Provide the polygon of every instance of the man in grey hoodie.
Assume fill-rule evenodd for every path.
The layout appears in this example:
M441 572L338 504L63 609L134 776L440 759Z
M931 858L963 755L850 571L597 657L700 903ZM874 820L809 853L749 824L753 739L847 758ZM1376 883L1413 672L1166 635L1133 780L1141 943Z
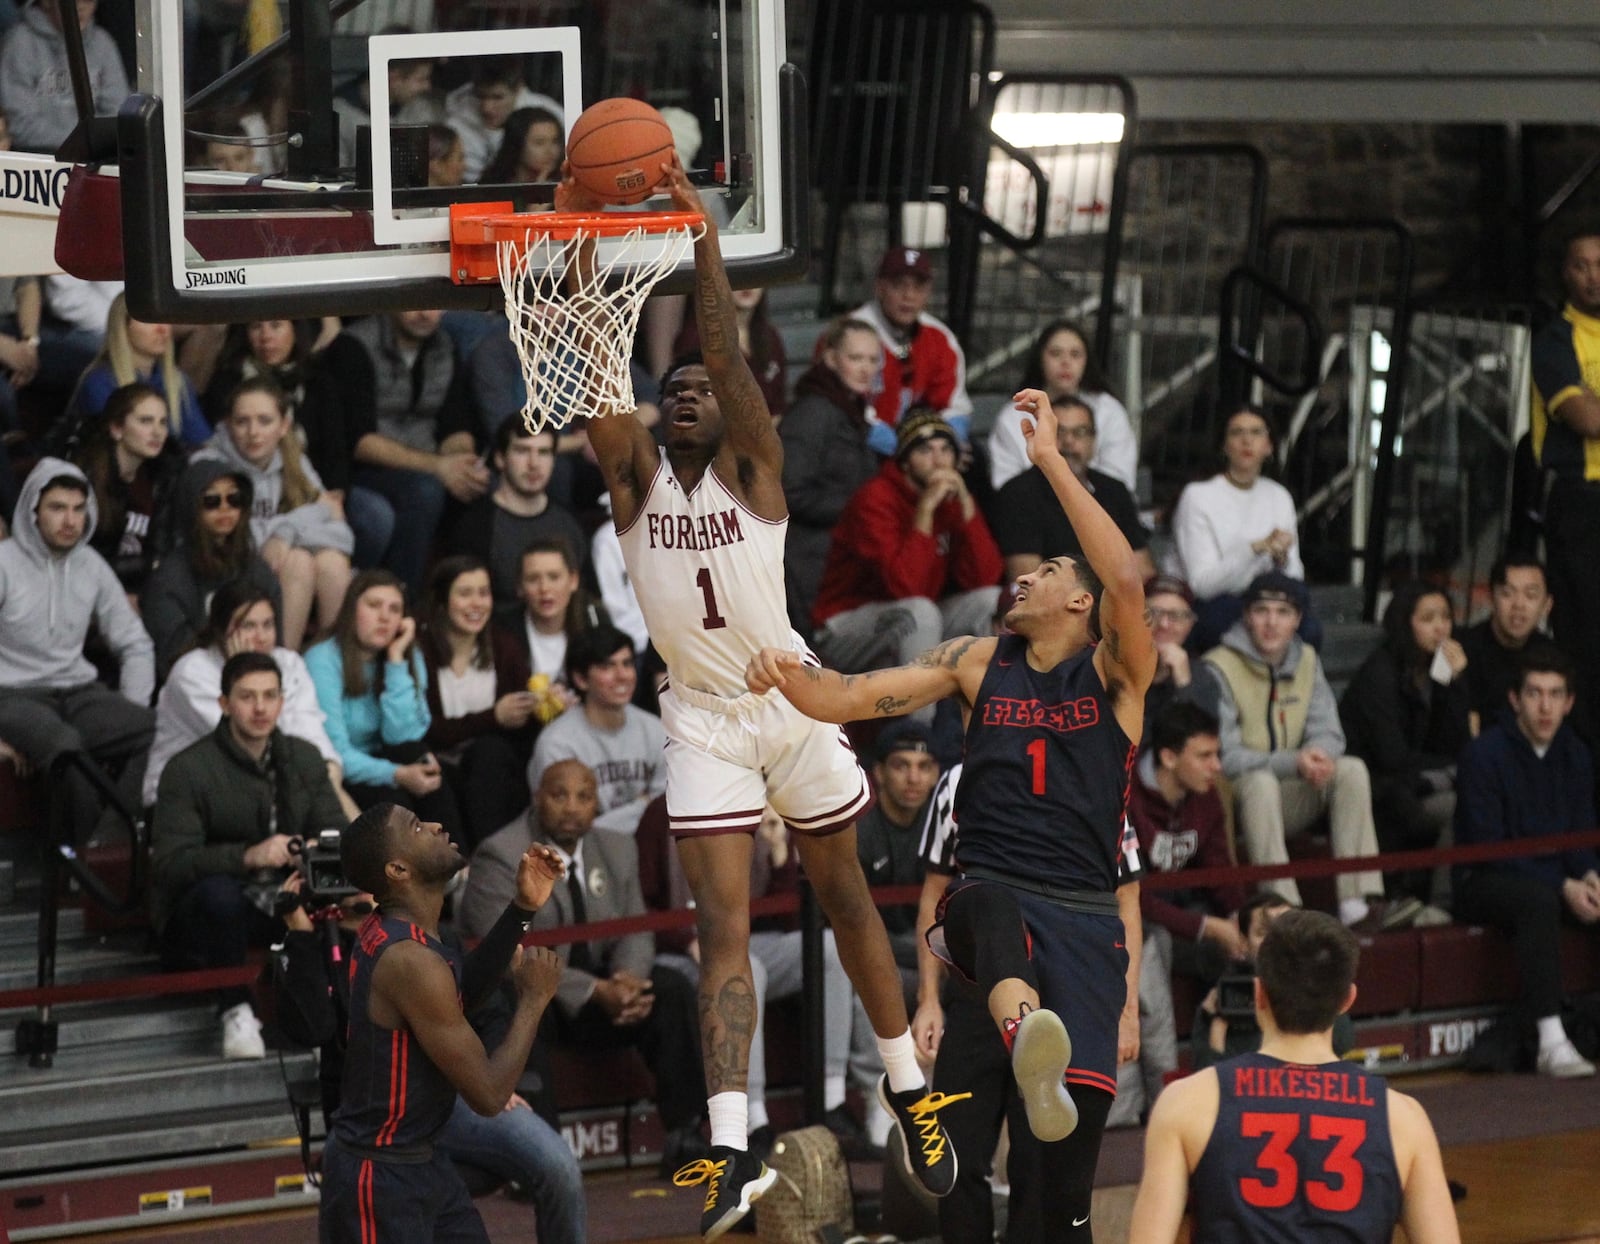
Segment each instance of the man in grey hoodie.
M154 714L148 706L154 686L153 645L110 565L88 545L96 523L96 502L82 470L60 459L45 456L25 479L13 518L12 537L0 543L0 739L30 766L45 769L63 752L82 751L101 764L123 765L119 783L129 807L137 807L144 763L154 732ZM100 683L82 650L91 619L119 662L121 695ZM79 838L87 838L93 827L94 796L74 783L74 822Z
M18 150L53 153L72 131L78 119L66 50L55 0L35 0L23 12L20 22L10 31L0 52L0 102L10 117L13 141ZM76 0L77 14L97 115L114 116L131 91L114 41L107 32L93 23L97 0Z
M1244 596L1244 615L1203 658L1221 684L1218 711L1223 772L1233 784L1238 830L1251 865L1287 863L1286 835L1306 832L1320 817L1327 816L1332 855L1338 859L1378 854L1368 772L1362 760L1344 755L1345 741L1336 702L1317 655L1296 633L1304 608L1304 584L1280 572L1267 572L1253 578ZM1415 900L1385 905L1383 877L1380 872L1340 873L1336 882L1341 922L1364 931L1409 923L1421 907ZM1296 906L1301 903L1296 881L1287 879L1263 883Z

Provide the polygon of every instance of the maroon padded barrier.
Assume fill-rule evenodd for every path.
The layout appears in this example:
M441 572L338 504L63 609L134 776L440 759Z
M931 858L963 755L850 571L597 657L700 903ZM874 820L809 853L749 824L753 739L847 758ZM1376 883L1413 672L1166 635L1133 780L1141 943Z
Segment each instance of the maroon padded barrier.
M1353 1018L1396 1013L1417 1007L1421 984L1421 954L1416 930L1398 930L1361 937L1361 956L1356 983L1358 991L1351 1013Z
M1425 1010L1508 1002L1517 996L1518 988L1516 973L1508 945L1498 933L1476 926L1449 925L1415 931L1420 947L1420 978L1419 1005Z

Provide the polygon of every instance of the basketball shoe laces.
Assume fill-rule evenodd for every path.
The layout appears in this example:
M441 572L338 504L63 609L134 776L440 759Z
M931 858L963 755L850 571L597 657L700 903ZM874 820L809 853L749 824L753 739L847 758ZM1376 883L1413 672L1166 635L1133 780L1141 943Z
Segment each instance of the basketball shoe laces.
M705 1203L705 1212L709 1212L714 1206L722 1178L726 1171L727 1159L700 1158L684 1165L673 1175L673 1182L676 1186L688 1188L710 1181Z
M1036 1008L1024 1001L1020 1003L1018 1015L1014 1018L1007 1018L1002 1022L1003 1037L1008 1050L1013 1047L1016 1033L1026 1016Z
M947 1138L938 1121L937 1112L945 1107L970 1098L972 1093L947 1094L941 1091L931 1091L922 1098L909 1106L908 1111L919 1133L918 1140L925 1166L932 1167L944 1158L947 1146Z

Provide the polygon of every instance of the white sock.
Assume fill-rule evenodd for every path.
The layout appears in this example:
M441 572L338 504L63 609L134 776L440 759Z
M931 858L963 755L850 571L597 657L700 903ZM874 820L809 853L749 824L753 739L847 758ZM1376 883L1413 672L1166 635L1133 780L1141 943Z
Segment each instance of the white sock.
M707 1112L711 1127L711 1145L743 1150L747 1150L748 1119L749 1111L747 1094L743 1092L725 1091L711 1096L707 1103Z
M880 1147L885 1145L894 1121L892 1116L884 1110L875 1092L866 1098L866 1118L863 1125L870 1143Z
M903 1034L892 1038L877 1037L876 1042L887 1074L889 1089L894 1092L903 1092L925 1087L925 1078L915 1056L915 1046L908 1028Z
M1348 927L1359 922L1369 914L1370 908L1366 899L1358 898L1340 899L1338 905L1340 922Z
M1566 1044L1569 1040L1559 1015L1544 1016L1537 1021L1540 1052L1552 1050Z
M753 1133L763 1127L767 1126L770 1121L764 1100L749 1100L747 1111L747 1128L749 1133Z
M825 1110L830 1111L844 1104L846 1097L846 1080L844 1074L838 1075L829 1075L825 1077L824 1086Z

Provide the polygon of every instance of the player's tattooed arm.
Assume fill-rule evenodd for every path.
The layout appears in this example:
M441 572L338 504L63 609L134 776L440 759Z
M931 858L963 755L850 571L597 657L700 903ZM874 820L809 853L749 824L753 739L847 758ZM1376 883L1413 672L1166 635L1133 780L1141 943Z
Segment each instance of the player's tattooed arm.
M958 692L971 702L993 649L993 638L967 638L952 640L899 667L850 676L804 664L800 655L788 650L765 648L752 659L746 670L747 687L759 695L776 688L808 717L834 723L906 714Z

